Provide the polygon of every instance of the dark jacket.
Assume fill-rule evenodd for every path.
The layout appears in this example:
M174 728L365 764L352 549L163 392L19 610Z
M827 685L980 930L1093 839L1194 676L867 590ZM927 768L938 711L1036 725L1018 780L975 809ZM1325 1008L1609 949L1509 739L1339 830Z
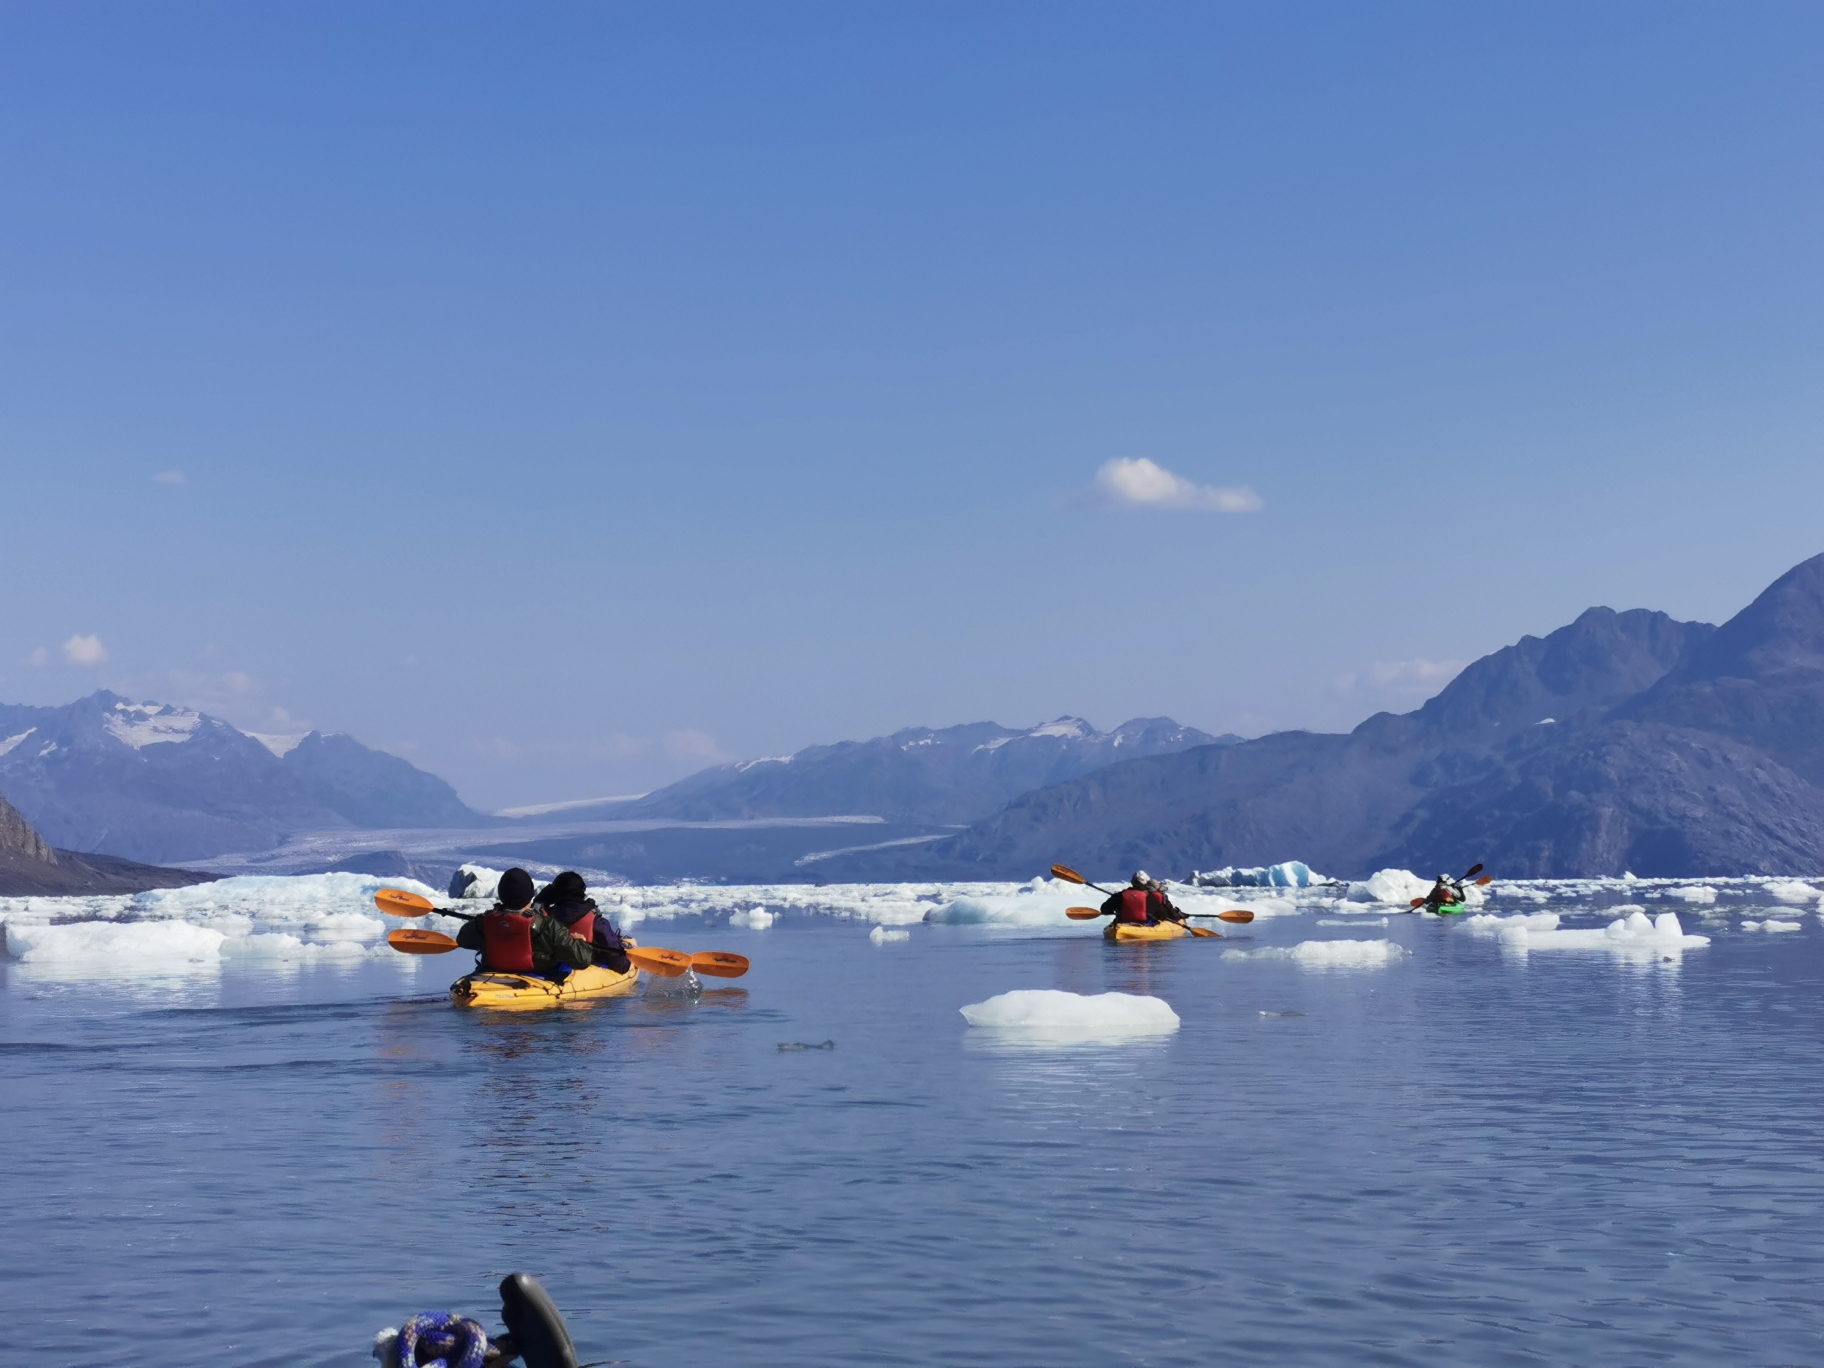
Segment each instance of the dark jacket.
M524 909L532 915L531 937L534 968L537 973L548 973L562 962L575 970L587 967L595 961L590 946L572 935L563 924L536 907ZM482 920L478 918L464 924L456 938L458 946L485 953L485 935ZM507 911L498 904L489 911Z
M592 899L578 897L549 903L546 908L551 917L569 929L586 915L593 915L593 932L589 943L595 962L619 973L626 973L630 965L621 936L605 914L601 913Z

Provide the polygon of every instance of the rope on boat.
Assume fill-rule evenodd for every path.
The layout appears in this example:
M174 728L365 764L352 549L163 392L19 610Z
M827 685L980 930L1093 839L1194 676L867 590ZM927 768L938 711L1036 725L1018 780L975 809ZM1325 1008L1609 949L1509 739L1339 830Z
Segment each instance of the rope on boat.
M401 1328L384 1363L402 1368L483 1368L488 1346L487 1334L479 1323L450 1312L423 1312L409 1318Z

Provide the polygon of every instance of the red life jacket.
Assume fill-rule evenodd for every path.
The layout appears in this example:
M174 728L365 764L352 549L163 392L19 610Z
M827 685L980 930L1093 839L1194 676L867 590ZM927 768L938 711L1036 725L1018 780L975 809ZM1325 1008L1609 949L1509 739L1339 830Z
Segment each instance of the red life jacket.
M1129 888L1120 893L1121 905L1118 919L1128 923L1145 924L1148 920L1148 906L1151 895L1148 890Z
M487 968L501 972L535 973L531 934L532 917L524 913L495 910L483 915L483 927L485 939L484 960Z
M592 912L586 912L568 927L571 934L578 939L588 944L592 939L596 913Z

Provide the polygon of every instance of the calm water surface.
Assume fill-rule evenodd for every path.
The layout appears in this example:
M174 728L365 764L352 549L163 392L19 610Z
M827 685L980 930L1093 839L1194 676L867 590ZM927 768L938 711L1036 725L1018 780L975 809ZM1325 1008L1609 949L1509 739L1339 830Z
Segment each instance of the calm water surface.
M1316 971L1288 962L1222 960L1242 939L1114 949L1098 940L917 927L909 944L870 945L865 927L806 918L758 934L678 922L649 941L750 952L755 971L696 1000L648 997L526 1018L462 1014L441 997L453 960L293 972L227 968L191 979L58 983L0 966L0 1146L8 1165L0 1308L10 1363L102 1365L362 1365L374 1331L418 1309L452 1307L498 1323L493 1286L508 1270L535 1272L565 1310L584 1356L644 1365L1047 1364L1824 1364L1824 932L1718 936L1677 963L1630 964L1603 952L1515 955L1434 921L1395 917L1388 930L1414 957L1382 969ZM1183 1018L1175 1037L1117 1047L1030 1048L971 1034L956 1008L1022 986L1158 994ZM1260 926L1257 946L1331 933L1299 926Z

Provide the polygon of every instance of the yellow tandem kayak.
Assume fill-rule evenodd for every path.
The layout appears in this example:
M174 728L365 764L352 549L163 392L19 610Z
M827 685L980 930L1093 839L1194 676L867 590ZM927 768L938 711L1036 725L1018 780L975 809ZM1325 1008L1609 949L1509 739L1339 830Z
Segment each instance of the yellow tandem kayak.
M1104 933L1104 938L1113 943L1139 943L1170 940L1185 936L1188 931L1183 923L1169 921L1161 922L1155 925L1142 925L1118 922L1111 923Z
M497 1010L540 1010L599 999L630 995L637 987L640 971L632 966L623 974L599 965L572 972L560 983L536 975L480 970L464 976L451 986L450 996L456 1006Z

